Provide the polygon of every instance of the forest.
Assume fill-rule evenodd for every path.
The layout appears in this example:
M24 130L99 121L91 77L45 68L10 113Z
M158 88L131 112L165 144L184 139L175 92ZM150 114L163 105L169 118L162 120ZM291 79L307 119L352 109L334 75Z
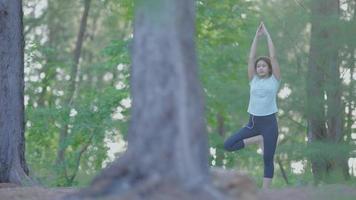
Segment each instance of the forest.
M15 199L136 199L267 199L356 199L356 194L356 25L356 0L113 0L0 0L0 200ZM264 148L258 141L242 150L230 152L224 148L224 141L249 123L250 82L248 75L250 48L262 22L266 28L267 36L261 35L256 51L256 56L270 56L269 34L273 41L276 54L269 57L278 59L280 71L280 83L277 95L278 140L274 156L274 177L269 189L263 189L265 168Z

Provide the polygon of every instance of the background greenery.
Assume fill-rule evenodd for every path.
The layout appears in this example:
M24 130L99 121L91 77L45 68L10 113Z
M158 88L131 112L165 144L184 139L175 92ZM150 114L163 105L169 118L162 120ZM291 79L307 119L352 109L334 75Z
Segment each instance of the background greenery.
M88 184L92 177L125 149L125 140L130 114L129 75L130 69L130 43L132 39L133 9L135 4L129 0L109 0L91 1L87 27L80 59L76 88L71 106L65 105L64 100L68 90L76 40L85 1L77 0L24 0L26 50L25 55L26 157L32 174L40 182L49 186L83 186ZM196 0L196 40L201 82L205 92L206 118L211 153L210 164L230 168L247 171L260 186L263 175L263 160L257 145L250 146L243 150L235 153L224 152L222 148L223 140L246 124L248 120L247 108L249 95L249 87L247 77L247 60L250 46L259 22L264 21L274 41L281 69L282 79L278 100L279 110L278 118L280 135L276 154L274 187L310 185L313 181L310 159L314 157L348 155L351 179L347 180L335 177L339 182L356 186L356 166L355 143L356 137L355 112L351 115L352 132L345 132L344 144L319 143L308 145L307 140L306 97L306 77L310 42L311 20L310 0L295 0L291 1L275 0L271 1L255 0ZM339 49L340 69L342 84L342 102L355 111L355 98L354 86L355 79L351 79L355 62L349 52L354 52L355 29L350 29L342 38L344 45ZM340 22L346 24L354 19L355 2L350 0L340 0ZM69 124L69 133L64 143L59 143L59 134L63 124ZM57 153L60 148L65 148L65 165L56 166ZM267 55L266 41L262 39L258 51L259 55ZM288 184L281 174L281 165L285 171ZM66 115L65 109L70 109L70 116Z

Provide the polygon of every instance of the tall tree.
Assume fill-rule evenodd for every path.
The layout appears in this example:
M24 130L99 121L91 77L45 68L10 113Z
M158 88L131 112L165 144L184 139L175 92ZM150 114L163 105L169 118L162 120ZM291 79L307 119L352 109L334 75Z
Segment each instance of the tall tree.
M69 118L69 117L73 102L77 84L77 77L79 65L79 61L81 54L84 39L84 35L86 30L89 12L91 0L84 0L84 9L77 38L76 45L73 54L73 64L71 70L70 76L71 78L68 89L68 92L64 101L65 116ZM56 164L60 170L60 176L64 176L64 177L69 185L73 181L76 174L72 175L69 175L66 170L65 157L65 152L67 148L66 141L68 138L69 120L65 120L60 132L58 149L57 153ZM88 145L84 145L82 150L80 150L81 154L87 149Z
M132 116L128 136L128 148L126 153L94 179L91 187L83 192L82 196L93 195L107 195L115 193L123 196L131 194L133 199L159 199L166 194L152 191L160 187L175 186L170 189L184 191L189 195L189 190L205 199L209 199L214 191L210 186L209 176L207 135L205 129L203 100L202 91L197 78L197 65L194 40L194 0L155 0L148 3L144 1L137 1L132 58L131 85L132 103ZM144 198L142 194L150 195ZM181 195L179 199L186 199Z
M310 143L320 142L336 144L341 143L343 134L342 127L343 108L341 102L341 84L338 57L339 44L337 31L337 27L339 18L339 0L315 0L311 2L311 11L312 9L311 21L312 25L311 34L307 83L308 110L307 108L309 130L308 137ZM341 170L345 176L349 171L344 167L347 160L347 155L339 159L327 157L312 157L312 170L316 184L322 181L330 181L329 179L334 172Z
M1 0L0 3L0 182L8 182L22 184L29 180L28 174L29 172L25 159L24 117L24 50L23 27L22 18L23 20L22 4L22 0Z

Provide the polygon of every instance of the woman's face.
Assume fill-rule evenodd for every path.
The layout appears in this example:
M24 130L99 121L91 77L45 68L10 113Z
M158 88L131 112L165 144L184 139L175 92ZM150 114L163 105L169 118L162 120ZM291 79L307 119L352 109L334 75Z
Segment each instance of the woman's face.
M263 60L259 60L256 65L256 71L257 75L261 77L265 77L269 75L269 71L268 64Z

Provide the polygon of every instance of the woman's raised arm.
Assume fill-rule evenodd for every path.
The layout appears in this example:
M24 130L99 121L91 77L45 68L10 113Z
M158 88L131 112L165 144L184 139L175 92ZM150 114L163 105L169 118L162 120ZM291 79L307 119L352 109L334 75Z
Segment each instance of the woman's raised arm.
M263 30L264 32L267 37L267 41L269 52L269 54L271 62L272 68L272 72L277 79L278 80L280 80L280 69L279 64L276 57L275 48L269 33L268 33L267 29L263 23L262 22Z
M256 53L257 43L258 37L262 35L263 34L262 29L262 23L261 23L258 28L254 37L250 50L250 52L248 60L248 77L250 81L252 79L255 72L254 64L256 57Z

